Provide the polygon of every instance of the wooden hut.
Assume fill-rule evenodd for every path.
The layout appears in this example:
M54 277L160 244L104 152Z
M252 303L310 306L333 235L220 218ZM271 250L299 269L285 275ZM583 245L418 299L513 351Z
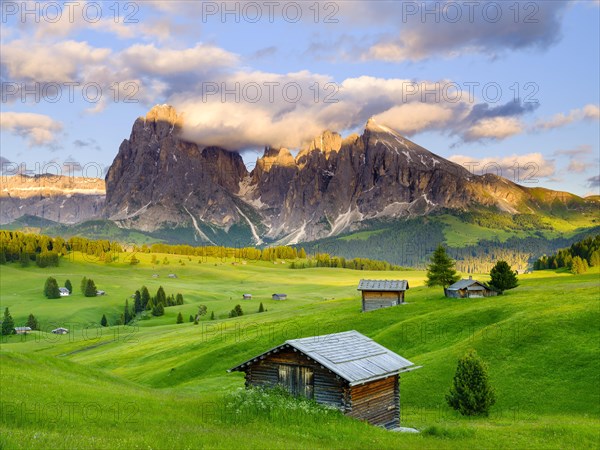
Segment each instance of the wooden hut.
M404 302L404 293L409 287L407 280L367 280L361 279L358 286L357 290L362 291L362 311L364 312L398 305Z
M286 300L287 298L287 294L284 294L281 293L277 294L272 294L272 299L275 300Z
M246 300L251 300L252 298L252 294L246 293L247 294L243 294L243 299Z
M27 326L22 326L24 327L15 327L14 329L16 334L21 334L19 335L25 334L25 335L30 333L32 330L33 329Z
M382 346L355 330L327 335L290 340L229 370L245 372L245 387L281 385L293 394L310 398L319 403L336 407L345 414L368 422L372 424L389 428L399 427L400 418L400 403L399 374L419 368L411 362Z
M473 279L470 275L468 279L462 279L445 289L445 296L451 298L480 298L492 296L496 296L497 292L485 284Z
M59 327L59 328L52 330L53 335L54 334L58 334L61 335L68 334L69 332L69 330L63 327Z

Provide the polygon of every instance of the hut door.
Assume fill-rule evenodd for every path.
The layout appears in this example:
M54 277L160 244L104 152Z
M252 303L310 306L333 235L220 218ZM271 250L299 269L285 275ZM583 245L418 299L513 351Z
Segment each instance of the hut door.
M279 383L287 389L291 394L303 396L309 398L313 398L314 394L314 373L312 369L307 367L286 365L279 365Z

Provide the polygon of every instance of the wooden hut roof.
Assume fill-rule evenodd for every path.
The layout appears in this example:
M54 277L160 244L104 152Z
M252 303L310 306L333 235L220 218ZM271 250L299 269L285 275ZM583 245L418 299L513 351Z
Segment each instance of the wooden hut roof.
M476 285L480 286L484 289L490 289L486 285L476 280L470 278L468 279L463 279L458 281L447 288L449 290L459 290L467 288L467 289L472 290L482 290L480 289L468 289L474 285Z
M290 340L229 370L230 371L243 371L245 367L272 354L288 348L293 348L345 380L351 385L359 384L383 378L403 372L416 369L413 363L377 343L371 339L356 331L348 331L340 333Z
M401 291L405 291L409 288L408 281L404 280L369 280L361 279L358 286L357 290L362 291L390 291L394 292Z

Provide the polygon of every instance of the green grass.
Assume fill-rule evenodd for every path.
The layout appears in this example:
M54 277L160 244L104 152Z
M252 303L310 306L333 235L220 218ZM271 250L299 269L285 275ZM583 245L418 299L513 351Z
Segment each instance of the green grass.
M484 299L445 299L439 290L423 287L424 271L366 272L337 269L288 270L288 265L249 261L246 265L233 265L231 260L199 260L169 255L170 265L150 266L150 255L137 255L142 264L132 267L125 261L109 264L86 261L79 254L57 268L47 269L0 266L0 308L8 307L18 325L32 312L45 325L67 325L73 332L61 337L38 331L26 337L14 336L3 339L0 352L0 448L198 448L203 447L298 448L597 448L600 411L600 341L599 270L582 275L546 271L520 276L520 286L502 296ZM420 435L391 433L316 407L290 409L284 402L267 399L265 408L248 410L231 407L231 393L243 386L243 375L225 370L288 339L353 329L359 331L423 367L401 377L402 425L421 429ZM472 347L487 361L498 401L487 418L463 418L444 403L459 356ZM165 316L138 322L135 327L97 327L103 312L111 319L121 313L125 298L144 283L154 293L160 284L169 293L182 292L187 304L167 308ZM356 286L360 278L388 278L403 277L410 281L406 305L362 314ZM51 274L62 284L69 277L77 292L81 276L92 277L108 296L89 299L79 295L48 301L41 294L45 278ZM219 319L175 325L176 315L181 310L186 319L203 302ZM239 302L248 315L228 320L227 313ZM289 300L280 302L269 299L273 292L287 292ZM251 301L240 300L245 291L254 294ZM268 311L256 314L261 301ZM177 273L178 279L166 278L169 273Z

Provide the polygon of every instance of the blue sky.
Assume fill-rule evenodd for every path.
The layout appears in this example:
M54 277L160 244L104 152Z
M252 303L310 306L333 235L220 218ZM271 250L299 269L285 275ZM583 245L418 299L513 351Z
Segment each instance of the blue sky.
M365 1L251 2L78 2L71 7L59 2L2 2L1 54L0 75L2 83L1 154L7 174L22 165L34 173L46 170L55 173L66 161L85 165L87 176L96 176L112 162L123 139L128 138L134 120L156 104L171 103L184 115L185 137L202 145L216 145L242 152L249 165L266 144L297 149L327 128L345 134L361 131L370 115L439 155L480 171L501 169L504 176L528 186L541 186L583 195L599 193L600 11L598 0L568 2L401 2ZM95 102L86 101L80 86L86 86L88 99L102 89ZM69 99L69 82L73 89L73 100ZM224 7L235 12L223 16ZM115 99L116 85L122 90Z

